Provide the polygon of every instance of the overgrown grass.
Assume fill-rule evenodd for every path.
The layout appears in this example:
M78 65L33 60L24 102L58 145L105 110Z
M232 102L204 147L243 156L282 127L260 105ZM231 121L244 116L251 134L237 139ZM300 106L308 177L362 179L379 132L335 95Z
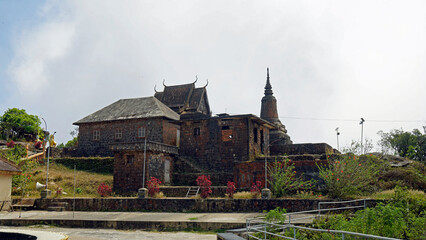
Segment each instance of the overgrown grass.
M81 190L80 193L76 193L76 197L99 197L97 190L98 186L102 183L112 186L113 180L113 176L108 174L101 174L82 171L76 171L74 175L74 170L59 164L52 163L49 167L49 184L48 188L52 191L52 197L67 197L74 196L74 176L76 180L75 183L76 183L75 187ZM26 197L40 197L40 190L36 190L36 182L44 184L46 183L46 165L41 165L33 170L30 174L33 176L26 182L25 193L24 193ZM62 188L62 192L68 193L56 196L56 191L58 188ZM15 190L13 195L21 197L23 192Z

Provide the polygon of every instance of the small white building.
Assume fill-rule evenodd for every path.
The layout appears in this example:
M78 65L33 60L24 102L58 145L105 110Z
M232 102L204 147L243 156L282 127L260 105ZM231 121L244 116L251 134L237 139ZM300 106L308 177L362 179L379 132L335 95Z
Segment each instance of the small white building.
M11 198L12 180L12 176L21 173L21 171L19 167L13 163L4 158L0 157L0 211L4 210L8 210L11 206Z

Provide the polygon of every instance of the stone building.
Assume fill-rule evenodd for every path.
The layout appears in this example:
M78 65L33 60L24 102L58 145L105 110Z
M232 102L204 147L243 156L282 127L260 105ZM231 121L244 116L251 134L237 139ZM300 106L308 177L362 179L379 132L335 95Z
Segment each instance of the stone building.
M121 193L135 191L143 185L143 169L145 169L145 181L152 176L160 179L163 183L177 185L195 185L196 177L203 174L211 176L214 185L226 185L227 181L235 181L239 187L249 187L253 181L260 180L264 174L260 171L262 159L272 155L289 155L314 154L314 159L321 158L328 146L313 147L306 144L293 144L278 116L276 99L273 95L268 68L260 117L250 114L233 115L225 114L211 115L206 86L197 88L194 83L171 86L165 86L162 92L155 90L154 96L150 97L120 100L74 123L79 126L78 152L80 156L114 156L114 191Z

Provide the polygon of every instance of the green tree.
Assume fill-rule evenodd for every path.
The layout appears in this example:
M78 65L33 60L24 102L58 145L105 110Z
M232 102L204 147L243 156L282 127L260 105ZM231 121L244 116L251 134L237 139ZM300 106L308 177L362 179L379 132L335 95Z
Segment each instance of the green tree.
M1 134L4 139L8 139L11 138L16 140L21 139L28 138L35 139L38 134L42 131L40 127L41 122L38 116L34 115L27 114L25 110L16 108L11 108L6 111L0 118L0 122Z
M426 163L426 126L424 126L424 131L423 135L418 129L415 129L411 132L406 132L401 129L394 129L387 133L381 131L378 133L382 138L379 143L384 149L391 149L395 151L399 156L408 158Z

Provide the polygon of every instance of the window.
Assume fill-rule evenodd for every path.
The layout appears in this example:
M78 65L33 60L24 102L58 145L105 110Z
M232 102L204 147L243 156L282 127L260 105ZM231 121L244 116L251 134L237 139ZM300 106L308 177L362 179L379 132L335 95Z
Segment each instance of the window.
M254 143L257 143L258 141L258 129L256 128L255 127L253 131Z
M133 164L134 162L134 155L127 155L126 158L126 164Z
M137 130L137 135L140 139L141 138L145 137L145 127L139 127Z
M122 130L120 129L115 129L115 139L122 139Z
M199 136L200 134L200 128L194 128L194 136Z
M226 126L222 126L222 130L226 130L230 129L230 127L225 125Z
M93 133L93 140L100 140L100 131L98 130L94 130Z

